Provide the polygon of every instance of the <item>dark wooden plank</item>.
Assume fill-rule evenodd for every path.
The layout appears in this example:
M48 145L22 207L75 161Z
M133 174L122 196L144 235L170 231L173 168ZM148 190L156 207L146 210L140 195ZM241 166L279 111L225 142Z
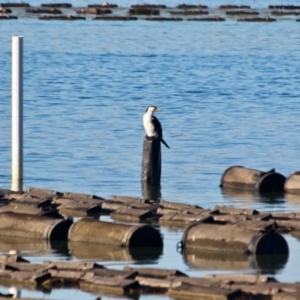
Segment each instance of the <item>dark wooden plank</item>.
M5 272L0 272L0 283L8 283L12 284L17 283L22 283L22 285L26 285L35 286L42 284L47 281L52 277L50 273L42 273L26 271L3 271Z
M94 276L83 281L79 281L79 285L80 289L86 290L90 292L101 292L114 294L119 295L123 295L124 293L128 293L132 291L137 291L140 287L138 281L134 280L122 279L108 277L108 278L104 277Z
M206 275L205 278L213 279L216 280L220 281L220 280L226 283L230 282L248 283L254 284L257 283L265 283L274 281L274 279L270 277L264 275L260 275L256 276L257 275L236 274L212 274L210 275Z
M59 197L54 197L52 201L53 204L66 205L77 203L80 203L92 205L103 205L101 204L105 202L108 200L98 199L78 198L74 199L73 198Z
M221 280L217 280L212 278L207 278L191 277L183 276L180 276L172 278L173 280L171 287L177 287L181 285L181 284L185 284L198 286L207 287L214 287L221 286L219 285L223 282Z
M94 272L92 273L96 276L105 277L112 277L122 279L135 279L136 275L137 277L138 272L129 270L130 271L122 270L106 269L102 268L104 269L97 268L99 269L91 269L90 272Z
M3 264L9 263L24 262L29 263L29 261L16 254L11 254L7 255L0 255L0 263L5 263Z
M127 221L135 221L148 220L153 218L154 216L152 211L151 210L147 210L130 208L129 209L125 209L119 210L116 211L111 213L110 215L112 219Z
M220 213L231 214L239 214L254 215L259 213L260 212L254 209L244 209L236 208L232 206L224 206L216 205L214 209L219 211Z
M195 205L190 205L182 203L174 203L163 200L162 200L160 204L161 204L161 207L166 208L168 208L180 210L185 210L195 208L199 208L201 209L202 207Z
M76 193L72 192L65 192L63 195L63 197L71 199L98 199L105 200L104 198L91 194Z
M30 187L26 192L26 194L28 194L34 197L38 198L43 199L56 196L62 196L63 194L63 193L53 190L40 188L34 187Z
M164 215L169 214L169 213L176 214L181 212L183 212L175 209L159 207L157 210L157 213Z
M264 221L249 220L243 221L239 221L235 223L238 226L242 226L256 231L257 230L269 230L274 229L278 227L276 221L271 219L272 220Z
M170 279L156 278L141 276L136 276L136 280L139 282L140 286L157 289L166 289L170 288L173 280Z
M79 216L88 216L98 214L102 213L101 212L101 205L93 205L82 203L71 203L73 204L61 205L57 208L60 213L72 216L72 215Z
M207 215L203 214L204 215L187 214L179 213L178 214L174 213L170 213L165 215L164 215L159 219L159 223L164 226L171 226L180 228L184 227L184 228L188 226L190 224L194 222L202 220L207 218Z
M132 268L127 266L122 269L125 271L134 271L138 273L141 276L153 277L158 278L166 278L170 276L187 276L187 275L180 271L175 269L169 269L149 268Z
M285 293L287 292L280 293L276 295L275 294L272 298L272 300L299 300L300 298L300 291L293 293Z
M296 217L296 213L290 213L276 212L272 212L272 214L271 214L273 218L277 220L277 219L281 219L285 220L294 219Z
M30 195L26 195L25 193L24 197L19 198L14 200L13 203L13 204L17 205L18 204L23 204L34 205L39 208L42 207L48 207L51 205L52 199L53 198L46 198L42 199L33 197Z
M222 288L214 287L201 287L184 284L174 288L170 288L168 294L172 297L176 297L192 299L219 300L225 300L238 299L242 294L243 293L239 290L231 290Z
M117 211L117 210L130 208L130 206L126 204L118 203L108 202L106 202L102 204L102 209L104 209L108 211Z
M43 261L42 265L48 268L48 269L52 268L59 269L80 270L87 270L91 269L104 268L103 266L98 264L94 262L88 262L80 261L76 262L68 261L54 261L56 262L48 261Z
M13 262L11 263L6 263L6 267L14 269L18 271L35 272L45 272L45 270L46 270L44 266L40 264L37 264L25 262Z
M128 204L133 202L137 202L137 201L144 204L145 200L137 197L123 196L112 196L110 200L113 202L125 203Z
M276 223L277 223L279 227L285 228L288 231L293 230L297 229L295 230L300 230L300 220L298 219L291 219L289 220L277 220Z
M216 214L218 215L213 215L213 219L216 221L228 222L235 223L239 221L245 221L247 220L247 216L246 215L242 215L224 214Z
M250 294L254 296L272 296L278 294L280 291L280 287L274 287L268 285L268 284L262 283L264 284L254 284L256 285L250 284L229 284L230 288L235 289L240 289L243 293Z
M178 212L171 212L167 213L160 217L159 221L160 223L171 221L174 216L180 213Z
M216 213L219 211L215 210L212 210L200 208L190 208L186 210L181 211L183 212L181 213L192 214L198 215L203 214L201 215L205 214L207 215Z

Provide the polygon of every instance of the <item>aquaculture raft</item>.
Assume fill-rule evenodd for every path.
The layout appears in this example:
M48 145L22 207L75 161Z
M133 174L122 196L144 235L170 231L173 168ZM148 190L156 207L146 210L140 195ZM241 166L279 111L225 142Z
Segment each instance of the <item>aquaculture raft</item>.
M300 284L281 283L270 277L262 275L221 274L219 275L208 275L204 277L190 277L178 270L151 268L134 268L125 266L122 270L109 269L95 262L91 261L69 262L71 261L45 261L40 264L33 263L16 255L1 255L0 260L2 267L2 271L0 274L0 284L6 286L16 285L19 287L29 287L38 289L75 288L94 293L99 293L111 295L126 295L150 293L161 294L167 294L171 297L177 298L200 299L230 299L234 300L250 298L279 300L288 299L299 299L300 291Z
M132 197L113 196L109 201L95 195L79 194L68 192L64 193L53 191L32 188L27 191L16 193L9 190L0 190L3 205L0 209L0 216L10 216L9 221L16 225L11 225L11 235L18 226L18 219L22 218L37 219L48 229L49 216L56 219L50 222L63 222L64 216L75 216L86 217L67 226L68 236L69 241L108 244L129 247L162 247L162 239L160 233L150 225L158 223L162 226L186 228L182 241L182 248L193 248L226 251L234 251L242 253L254 254L265 253L269 254L288 253L288 247L281 233L297 233L300 229L300 214L265 213L250 209L239 209L232 207L217 206L211 209L206 209L198 206L179 203L174 203L162 200L158 203L154 201ZM124 222L147 222L147 225L118 224L110 222L99 221L95 218L101 214L110 215L112 219ZM219 241L217 235L209 234L205 236L209 232L223 232ZM221 242L226 236L226 248ZM39 232L35 238L42 238L46 235L38 236ZM47 216L43 222L42 214ZM147 239L140 238L148 235ZM29 214L35 214L31 218ZM40 214L39 218L36 214Z

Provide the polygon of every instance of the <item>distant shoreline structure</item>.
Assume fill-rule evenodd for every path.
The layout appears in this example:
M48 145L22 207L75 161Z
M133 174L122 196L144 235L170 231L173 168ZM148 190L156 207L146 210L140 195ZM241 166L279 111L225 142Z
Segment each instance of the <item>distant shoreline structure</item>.
M122 7L117 4L106 3L98 4L89 4L85 7L75 7L70 3L41 3L39 7L23 2L0 3L0 20L6 20L24 18L36 18L40 20L85 20L122 21L144 20L149 21L201 21L205 22L224 21L228 19L232 21L255 22L271 22L279 20L300 21L297 17L300 13L300 5L270 5L265 8L253 8L248 5L235 5L227 4L209 8L207 5L197 4L181 4L171 8L161 4L134 4L129 7ZM276 19L272 17L276 15Z

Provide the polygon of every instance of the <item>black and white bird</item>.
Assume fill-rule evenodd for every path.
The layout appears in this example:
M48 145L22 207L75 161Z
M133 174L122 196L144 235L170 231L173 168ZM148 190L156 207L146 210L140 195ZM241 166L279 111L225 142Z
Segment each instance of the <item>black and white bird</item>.
M146 112L143 117L143 124L148 138L149 137L159 137L161 141L166 147L170 149L170 148L167 143L163 140L163 132L162 127L160 121L152 114L155 112L159 111L159 109L155 106L151 106L146 109Z

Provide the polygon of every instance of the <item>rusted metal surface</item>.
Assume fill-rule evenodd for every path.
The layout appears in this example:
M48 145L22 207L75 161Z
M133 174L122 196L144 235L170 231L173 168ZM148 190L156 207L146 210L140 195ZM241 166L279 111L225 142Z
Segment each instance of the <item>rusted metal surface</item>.
M284 187L284 191L287 193L291 193L300 195L300 172L298 171L289 176L286 181Z
M273 230L274 221L266 221L270 223L263 222L241 221L234 224L228 224L222 225L213 223L209 224L203 221L199 221L189 226L184 233L181 244L183 248L191 248L211 250L215 250L233 252L264 254L281 254L288 253L288 245L284 238Z
M146 225L141 225L135 226L123 224L118 224L114 223L95 220L94 219L84 218L73 224L70 229L69 236L69 241L81 242L85 242L115 245L130 247L162 247L163 244L161 235L157 230L150 226Z
M274 168L269 171L262 171L241 166L233 166L226 169L223 173L221 178L220 187L227 188L256 191L263 192L283 192L284 188L284 184L286 179L283 175L276 172ZM271 21L271 18L246 18L244 19L240 19L237 21Z
M9 212L0 213L0 236L7 236L22 237L43 239L50 240L52 239L65 240L67 239L68 232L71 225L73 221L62 219L58 219L35 215L17 213ZM26 224L26 226L23 225Z

